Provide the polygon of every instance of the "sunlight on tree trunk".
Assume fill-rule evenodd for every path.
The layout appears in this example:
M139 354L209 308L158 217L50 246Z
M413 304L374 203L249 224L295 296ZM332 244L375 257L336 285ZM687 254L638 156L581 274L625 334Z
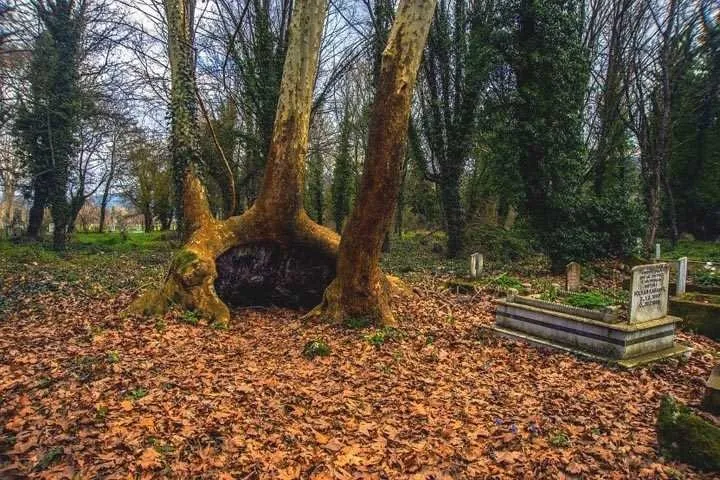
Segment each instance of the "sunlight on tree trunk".
M225 325L229 320L229 309L221 297L227 298L233 303L253 304L255 294L276 293L275 300L287 292L295 299L299 293L288 287L320 287L317 299L334 274L339 238L335 233L313 222L303 208L304 166L307 148L312 95L318 61L320 41L327 9L327 0L309 0L295 4L288 47L273 133L262 189L255 204L242 215L219 221L211 215L204 187L191 171L185 176L183 202L191 236L174 260L163 286L159 290L148 292L130 307L130 312L157 313L165 311L174 304L197 312L211 321Z
M392 325L394 320L390 307L391 280L384 276L378 266L384 237L390 228L400 188L402 164L405 154L409 115L417 73L435 7L435 0L403 0L399 5L397 15L383 57L376 95L370 120L368 150L358 197L344 228L338 256L337 276L325 292L323 301L310 315L326 318L334 322L341 322L346 318L363 317L384 325Z

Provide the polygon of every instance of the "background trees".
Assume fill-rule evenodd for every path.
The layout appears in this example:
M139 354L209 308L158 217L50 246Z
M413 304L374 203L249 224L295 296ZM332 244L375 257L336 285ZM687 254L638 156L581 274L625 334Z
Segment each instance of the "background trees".
M441 228L448 235L444 253L453 257L483 247L479 239L489 232L519 229L560 265L567 260L628 253L639 235L648 247L657 235L675 237L684 232L707 240L719 235L716 143L718 97L718 9L713 2L642 0L443 0L435 11L412 106L394 231ZM251 209L262 185L285 59L293 2L270 0L217 0L206 2L143 0L110 6L102 0L5 3L0 13L9 20L1 38L4 153L0 168L5 206L24 190L34 205L27 232L35 237L51 194L59 184L55 213L68 230L83 198L94 199L102 210L120 200L114 187L141 178L136 169L118 184L127 157L114 112L123 111L124 122L166 142L176 178L169 195L176 203L171 212L181 218L179 172L191 164L207 189L211 211L220 219ZM368 118L379 74L379 58L398 5L384 0L338 0L331 2L323 31L311 109L310 149L306 162L305 202L311 216L340 232L353 206L368 148ZM71 103L52 110L53 151L60 138L69 138L54 155L49 148L47 104L59 101L52 61L59 46L42 18L64 5L86 17L79 41ZM181 96L170 81L172 71L186 73ZM47 169L48 159L64 150L68 159ZM166 114L184 105L189 122ZM97 140L96 154L83 147L91 137ZM175 144L183 131L189 141ZM48 180L57 171L59 181Z

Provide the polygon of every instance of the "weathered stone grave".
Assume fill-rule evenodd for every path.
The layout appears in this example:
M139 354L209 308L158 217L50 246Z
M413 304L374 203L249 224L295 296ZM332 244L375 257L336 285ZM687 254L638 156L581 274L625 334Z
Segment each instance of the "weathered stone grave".
M482 254L478 253L473 253L470 258L470 274L473 279L479 277L483 270L484 266L484 258Z
M630 303L624 316L617 311L617 306L602 311L579 308L568 305L542 300L537 296L521 296L513 293L506 298L496 301L496 318L494 330L504 336L524 340L537 345L560 349L603 361L611 361L628 368L673 356L687 354L691 349L675 343L675 330L680 318L667 315L669 280L669 265L662 263L634 267Z
M684 295L686 291L688 271L688 257L681 257L678 262L678 266L676 286L676 296L680 296Z
M669 265L665 263L637 266L632 269L631 296L631 301L629 319L629 323L641 323L661 318L667 316L668 304L669 276Z
M570 262L566 267L566 290L570 292L576 291L580 289L581 281L581 265L575 262Z

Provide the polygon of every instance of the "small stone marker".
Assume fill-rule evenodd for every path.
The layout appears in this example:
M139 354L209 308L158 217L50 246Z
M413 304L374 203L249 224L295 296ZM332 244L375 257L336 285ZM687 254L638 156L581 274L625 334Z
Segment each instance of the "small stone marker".
M655 248L655 260L658 261L660 260L661 256L661 247L660 243L656 243Z
M676 287L676 295L681 296L685 294L686 290L687 279L688 271L688 257L681 257L678 262L678 267Z
M575 291L579 290L581 282L581 265L575 262L570 262L566 267L566 291Z
M484 266L484 258L482 254L478 253L473 253L470 258L470 272L472 278L477 278L483 270Z
M632 278L629 323L639 323L661 318L667 316L668 304L669 274L669 266L666 262L648 265L640 265L632 269Z

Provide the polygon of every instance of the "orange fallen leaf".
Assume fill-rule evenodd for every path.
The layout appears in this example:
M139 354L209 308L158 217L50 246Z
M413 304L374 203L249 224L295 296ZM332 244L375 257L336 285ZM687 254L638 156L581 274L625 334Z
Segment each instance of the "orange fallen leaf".
M138 462L141 467L148 470L158 468L162 466L162 461L160 453L155 450L155 449L151 447L145 449Z

